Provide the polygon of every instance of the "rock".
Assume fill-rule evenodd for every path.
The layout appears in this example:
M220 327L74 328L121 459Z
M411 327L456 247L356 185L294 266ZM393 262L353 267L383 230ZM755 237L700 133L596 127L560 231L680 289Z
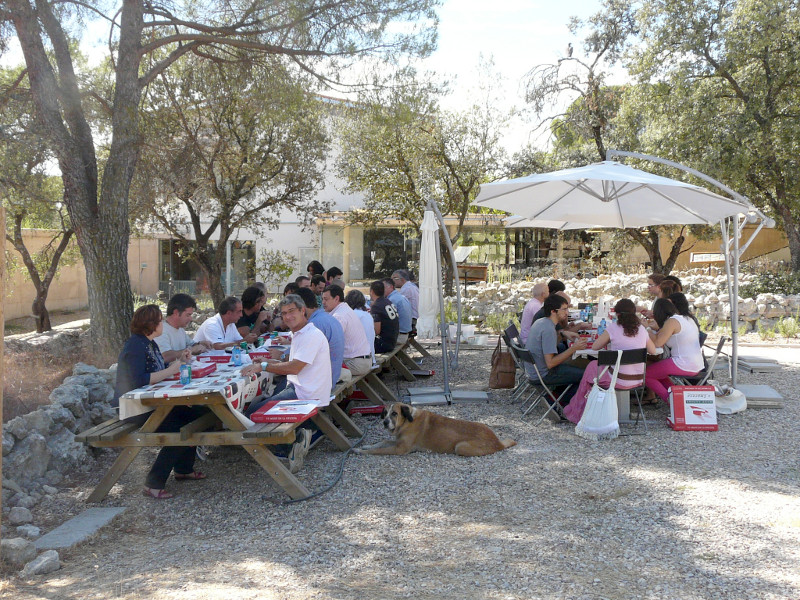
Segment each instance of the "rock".
M37 432L44 436L48 435L53 425L53 420L44 409L38 409L40 410L33 411L25 415L24 416L29 432Z
M89 456L85 445L74 440L74 434L68 430L64 429L55 434L48 439L47 444L51 455L49 463L49 468L62 472L78 467L83 463L88 460Z
M79 362L74 365L73 370L73 375L77 375L96 374L100 371L97 367L80 362Z
M8 514L8 523L15 526L31 523L33 519L33 515L29 509L24 507L16 506L11 508Z
M26 565L22 571L22 576L26 577L51 573L60 569L60 560L58 552L54 550L49 550L44 552Z
M28 433L28 428L26 420L22 417L17 417L4 424L4 431L15 437L18 441L24 439Z
M14 481L10 479L4 478L2 480L2 488L5 489L10 490L16 493L24 493L23 489Z
M20 537L9 539L3 539L0 543L0 555L2 555L3 560L17 567L21 567L36 557L36 549L34 544L30 540Z
M57 403L62 405L70 410L76 418L80 418L86 411L84 402L89 398L89 391L84 385L70 384L63 384L51 392L49 399L51 403Z
M56 494L58 491L58 489L49 485L46 484L42 486L43 491L47 494L50 495Z
M16 528L16 532L21 536L27 539L32 540L37 538L41 536L40 528L30 524L21 525Z
M14 503L15 506L21 507L29 509L36 505L37 501L33 496L29 495L25 495L23 494L20 498L16 499Z
M49 433L53 433L58 429L62 428L62 427L74 432L77 431L76 426L76 418L72 411L71 411L61 404L56 403L50 405L44 409L50 416L55 424Z
M8 476L24 486L45 474L50 460L50 451L44 437L37 433L32 433L24 439L16 443L13 450L3 460L3 470Z
M15 443L14 438L10 433L3 432L2 439L2 455L5 456L11 452Z
M64 477L61 473L55 470L48 470L44 478L50 486L54 486L59 484L63 481Z

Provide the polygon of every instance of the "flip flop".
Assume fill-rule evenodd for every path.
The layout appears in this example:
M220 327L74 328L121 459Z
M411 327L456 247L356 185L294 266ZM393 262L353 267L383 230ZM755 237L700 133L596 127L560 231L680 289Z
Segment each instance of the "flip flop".
M175 480L200 480L208 478L203 472L195 471L187 474L183 474L175 473L174 476Z
M163 489L158 489L154 488L144 487L142 492L144 496L160 500L173 498L173 494L170 493Z

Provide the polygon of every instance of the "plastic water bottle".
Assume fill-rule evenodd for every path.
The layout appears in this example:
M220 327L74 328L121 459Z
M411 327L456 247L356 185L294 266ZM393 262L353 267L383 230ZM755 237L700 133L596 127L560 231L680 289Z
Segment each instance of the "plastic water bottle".
M605 318L602 318L600 322L597 329L597 334L598 336L602 335L605 331L607 326Z
M242 349L238 346L234 346L232 349L232 361L235 366L242 366Z

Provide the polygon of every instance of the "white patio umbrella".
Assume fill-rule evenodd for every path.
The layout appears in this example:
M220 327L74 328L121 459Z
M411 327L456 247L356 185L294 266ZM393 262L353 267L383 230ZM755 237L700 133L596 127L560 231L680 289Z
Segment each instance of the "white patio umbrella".
M770 221L744 197L704 174L674 162L647 155L609 150L608 155L627 156L653 161L683 170L709 182L731 194L732 198L724 197L699 186L663 177L630 167L615 161L607 161L582 167L539 174L483 185L475 201L476 205L502 210L526 219L528 227L548 227L547 223L563 223L558 229L583 229L588 227L635 228L658 225L683 224L721 224L723 231L723 251L727 258L730 296L738 298L738 264L740 256L755 235L740 249L739 242L744 220L752 222L760 219L763 224ZM732 333L732 384L736 386L737 329L734 325ZM733 322L737 321L738 305L735 301L731 303ZM729 222L735 234L729 239L727 231Z
M475 204L505 211L536 222L561 222L559 229L582 229L587 227L636 228L652 225L675 224L715 224L729 216L754 210L752 204L719 195L699 186L645 172L614 161L607 161L583 167L539 174L483 185L477 198Z
M418 310L419 314L417 322L417 336L422 339L431 339L437 337L439 333L439 327L437 323L437 316L440 310L441 298L439 289L441 277L441 271L437 257L438 237L439 228L433 211L426 209L421 227L422 237L420 253L419 286L420 293Z

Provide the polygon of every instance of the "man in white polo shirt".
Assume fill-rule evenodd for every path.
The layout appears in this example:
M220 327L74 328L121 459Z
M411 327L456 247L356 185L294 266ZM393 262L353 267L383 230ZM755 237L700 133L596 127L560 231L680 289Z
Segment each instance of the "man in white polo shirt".
M331 285L323 291L323 306L326 312L330 313L342 326L344 333L344 350L343 361L354 377L366 375L372 367L371 348L360 320L351 307L346 303L343 289L337 285Z
M282 321L293 333L288 362L271 359L243 369L242 373L265 371L280 375L286 375L288 382L285 389L272 397L253 403L245 412L246 416L252 414L268 401L296 399L329 401L332 384L330 356L328 343L324 334L306 319L305 305L299 295L289 294L282 299L278 306ZM312 434L311 430L301 426L297 430L297 440L290 450L288 457L291 472L296 472L302 467L305 455L310 447Z
M242 341L253 342L257 338L257 334L252 332L243 338L238 331L235 324L241 318L243 309L241 301L235 297L229 296L221 302L217 314L203 322L196 333L194 339L195 343L205 341L210 342L215 350L221 350L234 346Z

